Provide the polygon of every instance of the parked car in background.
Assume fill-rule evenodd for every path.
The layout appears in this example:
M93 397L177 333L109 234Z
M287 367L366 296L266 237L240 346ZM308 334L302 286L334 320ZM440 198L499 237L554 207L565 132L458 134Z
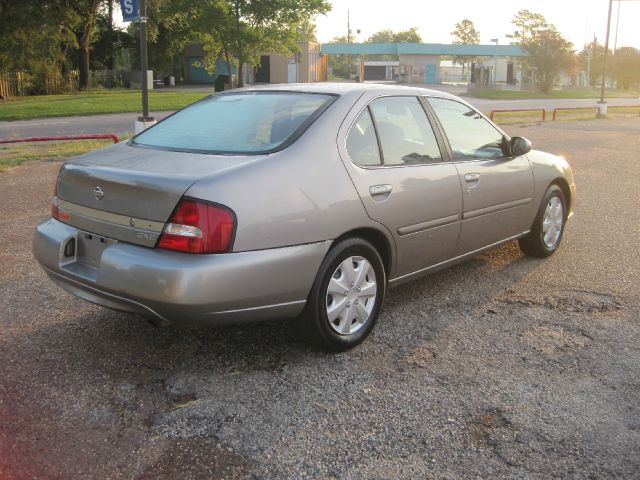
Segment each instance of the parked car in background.
M532 150L529 140L509 136L463 100L441 92L409 87L354 84L303 84L248 88L214 94L176 113L128 141L71 159L59 169L51 217L36 226L33 253L51 279L74 295L106 307L140 314L160 322L208 325L233 322L296 318L311 339L327 349L340 350L356 346L370 333L379 315L386 289L469 258L516 238L525 254L546 258L558 249L575 200L575 184L570 166L560 157Z

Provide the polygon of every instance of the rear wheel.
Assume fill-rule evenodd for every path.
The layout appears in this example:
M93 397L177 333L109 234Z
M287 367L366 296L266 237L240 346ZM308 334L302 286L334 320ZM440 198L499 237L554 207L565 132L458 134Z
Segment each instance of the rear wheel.
M528 255L538 257L547 257L554 253L558 248L562 239L566 218L566 204L564 194L561 188L554 184L549 187L544 197L530 233L519 240L519 244L522 251Z
M321 264L301 319L301 326L307 339L325 349L339 351L351 348L362 342L371 331L377 319L384 296L386 279L382 261L376 249L366 240L358 238L350 238L340 242L331 249Z

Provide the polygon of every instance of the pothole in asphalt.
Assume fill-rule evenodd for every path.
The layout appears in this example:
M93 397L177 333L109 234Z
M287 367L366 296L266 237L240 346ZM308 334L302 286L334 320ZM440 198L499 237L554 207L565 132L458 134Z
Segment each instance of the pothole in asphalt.
M197 402L197 398L195 394L191 393L179 392L180 393L171 394L169 398L170 410L180 409L191 405Z
M596 292L570 290L558 292L552 295L540 297L513 295L501 302L508 305L519 305L529 307L541 307L552 310L557 311L579 313L604 313L619 310L623 307L613 295Z
M530 346L538 351L549 355L575 349L581 348L592 342L592 339L580 333L571 331L558 327L538 326L526 331L522 335L522 339Z

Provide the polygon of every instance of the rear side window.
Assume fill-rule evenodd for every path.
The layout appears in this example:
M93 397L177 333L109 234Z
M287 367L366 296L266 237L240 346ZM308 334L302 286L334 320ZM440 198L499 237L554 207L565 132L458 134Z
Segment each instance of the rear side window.
M429 98L428 101L432 107L441 123L449 140L453 153L454 160L467 160L477 158L483 159L505 157L502 148L503 138L502 134L479 114L468 106L453 100L438 98Z
M242 92L244 93L221 94L206 98L184 109L140 134L133 139L134 144L184 151L235 154L265 153L276 149L300 132L312 119L326 108L335 97L330 95L288 92Z
M428 119L417 97L387 97L374 100L370 106L380 140L382 151L382 158L385 165L425 164L442 162L442 157L435 136Z
M380 154L375 132L375 130L368 107L360 115L348 134L346 145L347 151L352 160L357 164L363 166L373 166L381 164Z

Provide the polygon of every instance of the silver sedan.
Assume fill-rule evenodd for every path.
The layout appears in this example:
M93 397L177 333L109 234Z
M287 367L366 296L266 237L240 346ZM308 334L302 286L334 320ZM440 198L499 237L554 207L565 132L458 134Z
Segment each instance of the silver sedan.
M103 306L144 315L158 323L208 324L294 318L307 337L327 349L341 350L355 346L369 334L379 315L386 289L457 263L516 238L525 254L546 258L558 248L575 200L575 186L571 168L563 158L533 150L528 139L508 136L468 103L445 93L410 87L350 84L317 84L272 86L233 90L210 96L178 112L126 142L76 157L62 165L56 184L51 217L36 226L33 253L48 275L59 285L76 296Z

